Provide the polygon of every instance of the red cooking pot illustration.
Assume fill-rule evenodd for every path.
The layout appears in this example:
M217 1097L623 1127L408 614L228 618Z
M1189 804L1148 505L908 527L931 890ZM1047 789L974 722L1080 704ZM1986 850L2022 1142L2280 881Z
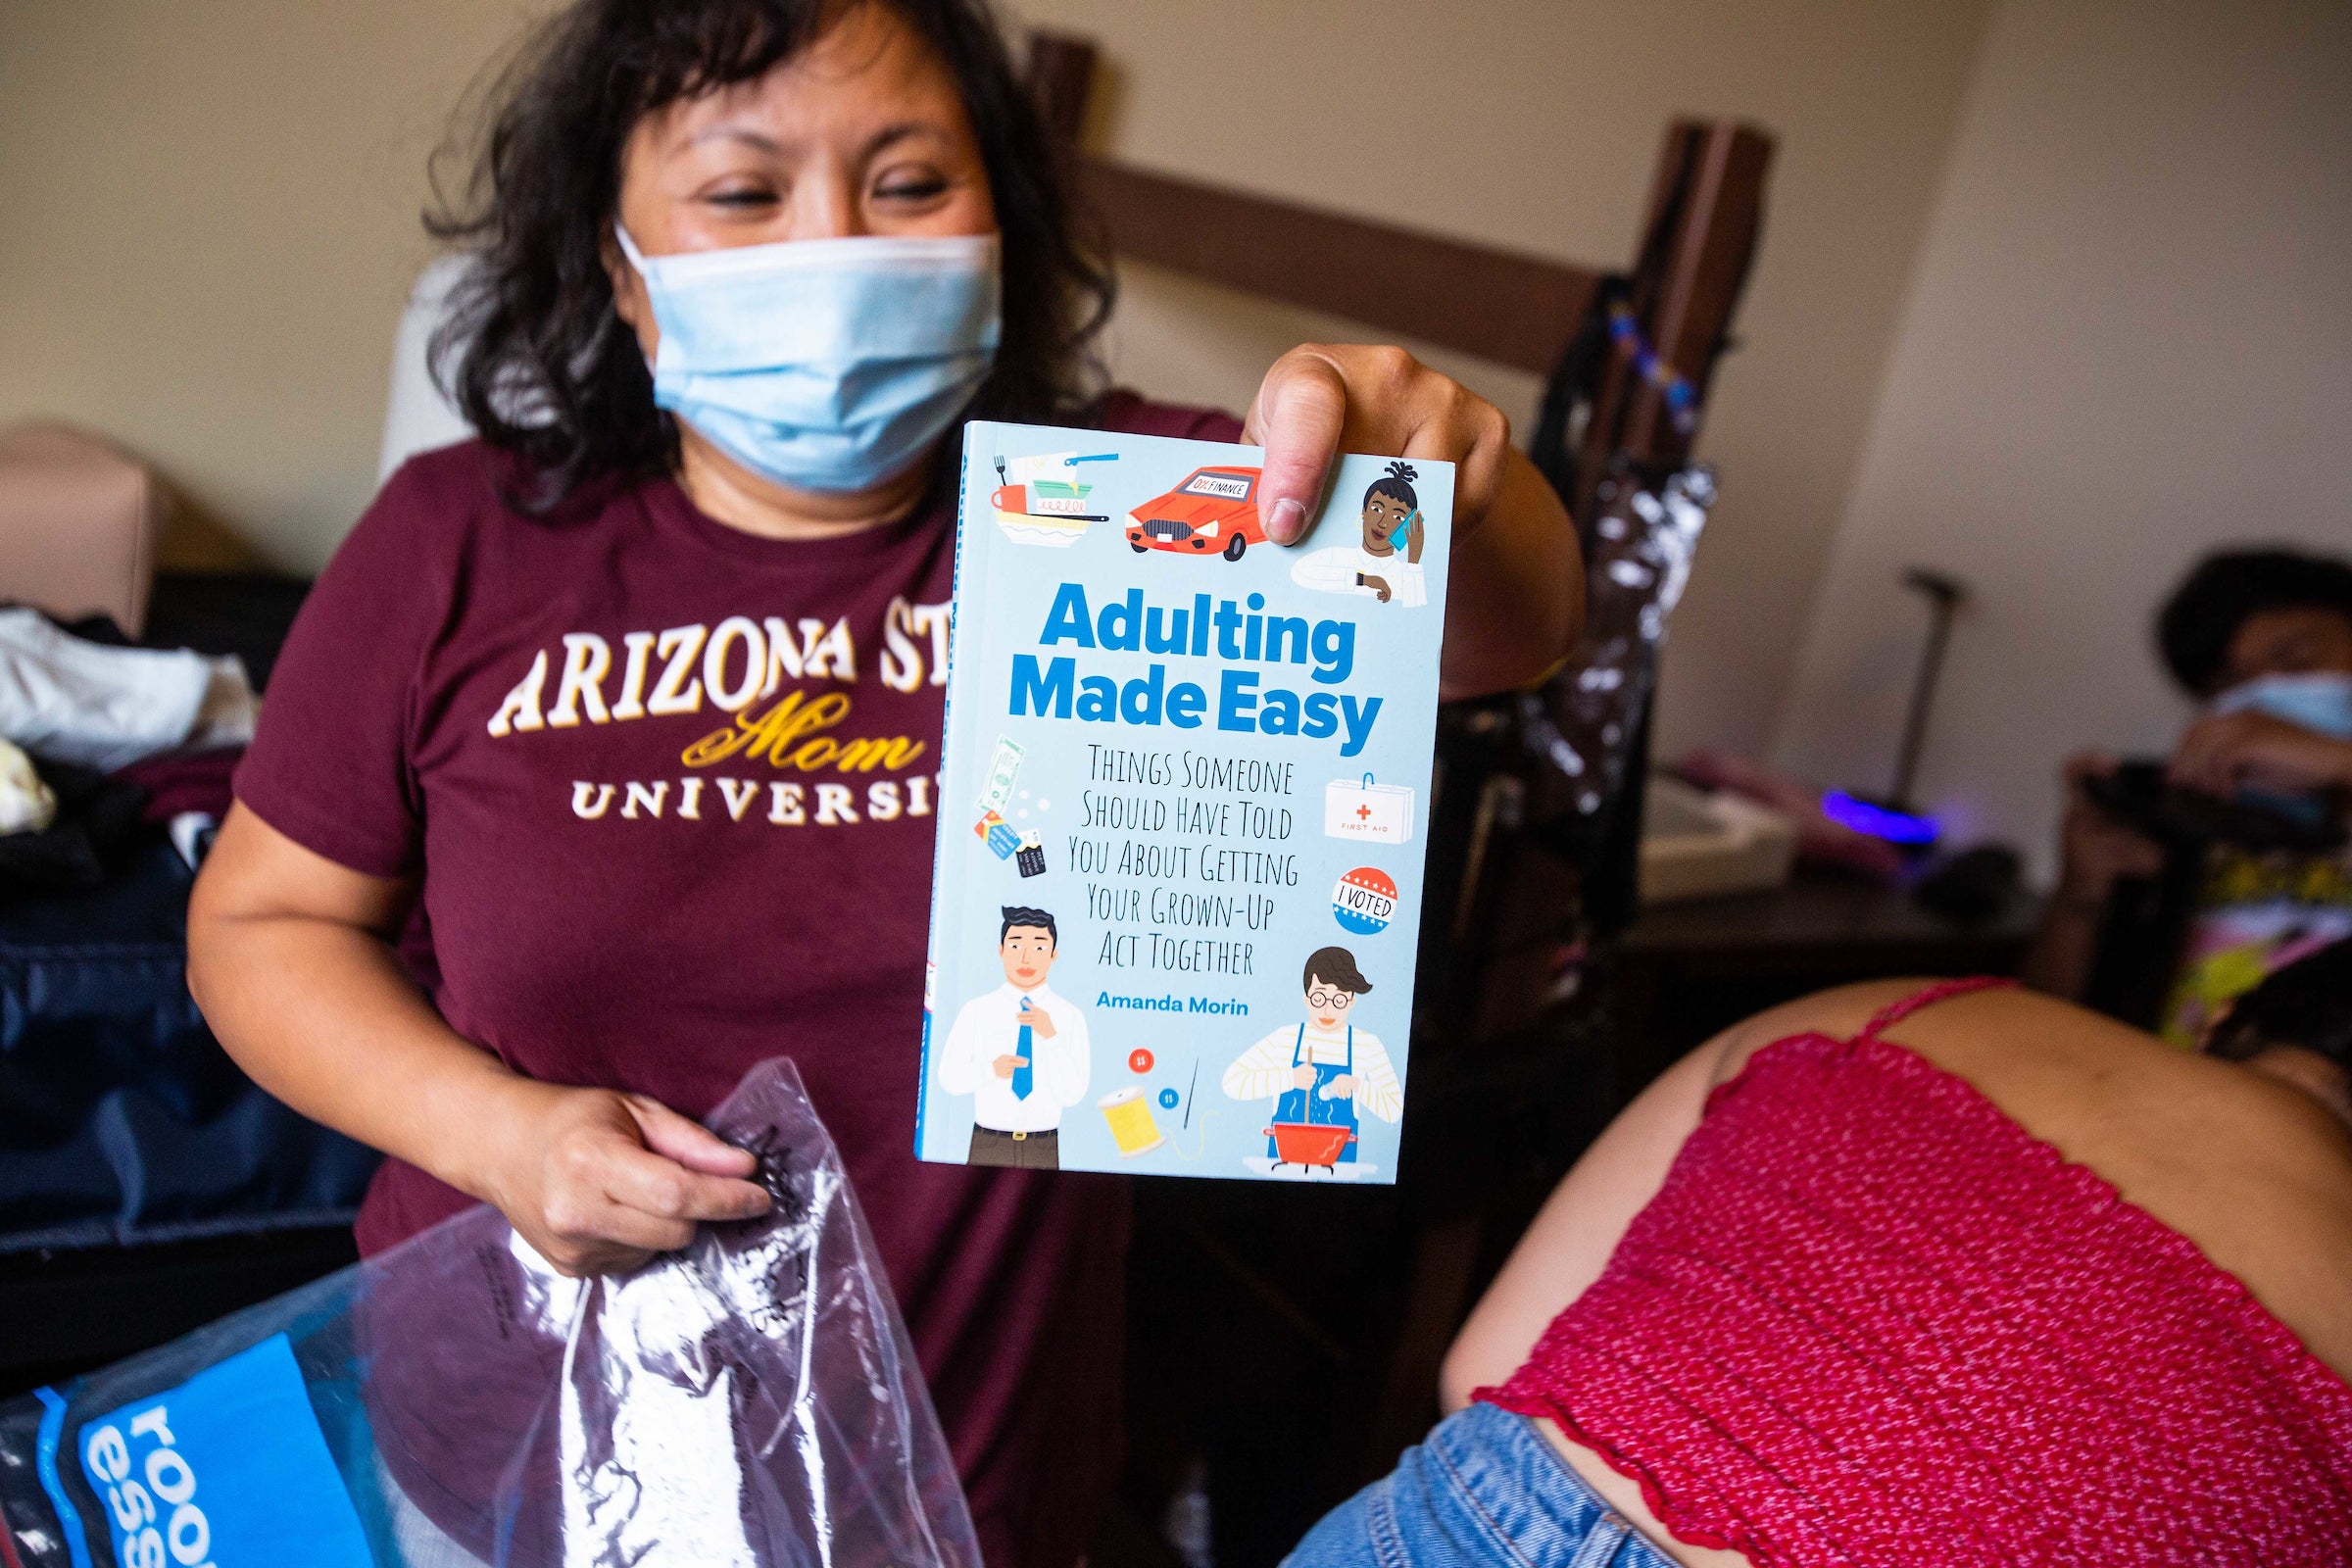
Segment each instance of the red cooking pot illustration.
M1279 1169L1282 1165L1318 1166L1329 1172L1333 1171L1347 1146L1357 1141L1358 1133L1347 1125L1295 1122L1274 1122L1264 1130L1273 1139L1277 1155L1274 1168Z
M1249 545L1266 543L1255 501L1261 469L1221 466L1199 468L1171 491L1132 509L1126 535L1134 551L1159 550L1187 554L1217 554L1229 561L1240 561Z

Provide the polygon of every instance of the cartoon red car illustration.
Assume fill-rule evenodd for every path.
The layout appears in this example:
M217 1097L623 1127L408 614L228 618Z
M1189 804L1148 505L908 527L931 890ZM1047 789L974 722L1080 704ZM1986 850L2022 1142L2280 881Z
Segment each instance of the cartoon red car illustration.
M1158 550L1203 555L1214 552L1233 562L1241 559L1249 545L1266 543L1254 499L1262 470L1252 467L1211 466L1199 468L1172 490L1130 511L1127 538L1134 551Z

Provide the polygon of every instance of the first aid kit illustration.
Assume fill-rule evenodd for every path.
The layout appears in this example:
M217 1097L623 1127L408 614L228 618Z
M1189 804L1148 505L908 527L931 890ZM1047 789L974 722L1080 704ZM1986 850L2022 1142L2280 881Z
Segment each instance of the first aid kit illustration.
M1342 455L1322 512L1297 545L1274 544L1259 513L1263 454L1250 447L976 421L966 427L936 870L916 1136L918 1156L940 1162L1297 1181L1395 1181L1403 1108L1455 473L1447 463Z

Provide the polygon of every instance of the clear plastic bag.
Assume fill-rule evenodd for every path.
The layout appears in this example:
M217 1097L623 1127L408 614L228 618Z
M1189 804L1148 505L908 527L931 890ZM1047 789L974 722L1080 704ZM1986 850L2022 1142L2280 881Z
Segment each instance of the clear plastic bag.
M719 1136L755 1152L775 1207L759 1221L704 1228L690 1247L629 1274L577 1281L558 1275L489 1207L467 1211L379 1256L75 1382L0 1407L0 1559L14 1568L455 1568L466 1564L731 1568L981 1568L954 1467L874 1249L836 1152L786 1060L756 1067L710 1120Z

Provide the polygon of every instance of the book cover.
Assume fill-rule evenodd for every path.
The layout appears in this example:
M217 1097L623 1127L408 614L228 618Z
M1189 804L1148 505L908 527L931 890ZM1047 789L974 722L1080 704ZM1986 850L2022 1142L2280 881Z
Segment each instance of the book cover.
M974 421L965 433L916 1150L928 1161L1251 1179L1394 1182L1408 1082L1407 1055L1454 481L1450 464L1342 456L1323 511L1298 546L1270 543L1256 510L1262 453L1246 446Z

